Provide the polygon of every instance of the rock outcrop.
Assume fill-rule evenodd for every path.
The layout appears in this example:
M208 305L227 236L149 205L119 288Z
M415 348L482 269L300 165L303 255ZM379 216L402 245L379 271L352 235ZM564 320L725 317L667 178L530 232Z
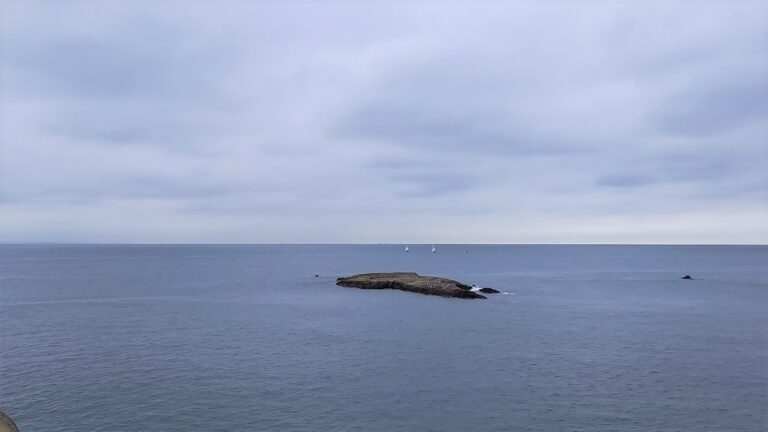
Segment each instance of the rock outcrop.
M4 412L0 411L0 432L20 432L13 420L7 415Z
M471 286L450 279L430 276L423 276L410 272L396 272L394 273L368 273L338 278L336 284L340 286L367 289L393 289L429 295L470 299L485 299L486 297L470 290Z
M493 294L500 293L500 291L492 288L485 287L478 290L480 292L488 294Z

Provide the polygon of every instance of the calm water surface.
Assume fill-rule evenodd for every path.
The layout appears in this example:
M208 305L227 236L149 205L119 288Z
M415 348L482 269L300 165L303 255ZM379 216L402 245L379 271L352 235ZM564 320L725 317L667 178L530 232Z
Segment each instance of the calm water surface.
M0 408L14 416L23 432L151 431L766 431L768 420L768 247L694 246L439 246L435 255L428 245L413 245L407 255L400 245L323 246L280 246L0 245ZM510 293L483 300L445 299L395 291L365 291L334 286L335 277L369 271L414 271L502 289ZM697 280L681 281L683 274L692 274Z

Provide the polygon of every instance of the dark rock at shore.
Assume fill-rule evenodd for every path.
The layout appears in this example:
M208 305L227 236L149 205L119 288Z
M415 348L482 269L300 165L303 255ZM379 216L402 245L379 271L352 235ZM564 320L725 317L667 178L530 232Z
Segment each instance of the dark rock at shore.
M484 287L486 288L483 288L479 289L479 292L490 294L500 293L500 291L492 288Z
M486 297L470 290L470 286L451 279L429 276L422 276L412 272L396 272L394 273L368 273L338 278L336 284L340 286L367 289L393 289L429 295L471 299L485 299Z
M686 280L691 280L693 279L692 276L688 275L686 275L681 278L681 279Z
M0 432L19 432L18 428L12 419L7 415L4 412L0 411Z

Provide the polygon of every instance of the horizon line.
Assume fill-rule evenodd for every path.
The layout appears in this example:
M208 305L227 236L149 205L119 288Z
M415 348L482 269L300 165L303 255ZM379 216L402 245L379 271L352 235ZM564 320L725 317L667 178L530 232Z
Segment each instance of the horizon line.
M480 246L768 246L766 243L433 243L387 242L341 243L327 243L283 242L279 243L269 242L245 242L241 243L229 242L205 242L197 243L193 242L185 243L161 242L138 242L134 243L129 242L9 242L0 241L0 245L37 245L64 246L68 245L77 246L117 246L121 245L130 246L362 246L383 245L387 246L410 245L419 245L428 246L432 245L457 246L465 246L469 245Z

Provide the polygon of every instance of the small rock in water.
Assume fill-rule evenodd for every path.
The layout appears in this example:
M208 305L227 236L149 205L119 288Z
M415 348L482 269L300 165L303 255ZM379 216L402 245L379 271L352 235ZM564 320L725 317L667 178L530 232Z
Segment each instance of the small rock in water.
M693 279L692 276L688 275L686 275L681 278L682 279L687 280L691 280Z
M8 415L1 411L0 412L0 432L20 432L13 420Z
M486 287L484 288L479 289L479 291L484 293L491 294L500 293L501 291L491 288Z

